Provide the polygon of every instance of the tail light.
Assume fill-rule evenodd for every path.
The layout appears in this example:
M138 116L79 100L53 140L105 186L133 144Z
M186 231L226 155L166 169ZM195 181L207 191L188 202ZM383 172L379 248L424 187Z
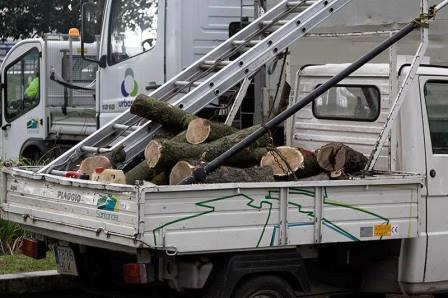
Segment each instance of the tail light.
M42 259L46 258L47 247L45 242L33 239L24 239L22 242L22 253L27 256L36 259Z
M123 279L125 284L136 285L144 284L148 284L149 280L147 268L145 264L131 263L127 264L123 264Z

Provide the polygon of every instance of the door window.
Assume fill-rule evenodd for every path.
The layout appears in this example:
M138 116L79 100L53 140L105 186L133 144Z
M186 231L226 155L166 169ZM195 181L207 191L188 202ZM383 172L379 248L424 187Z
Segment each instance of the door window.
M40 54L38 49L33 49L27 53L8 67L6 70L5 83L6 87L5 102L5 119L9 122L17 118L38 105L40 100Z
M150 50L154 47L157 41L158 0L137 0L133 1L117 0L112 2L110 22L109 53L109 64L115 64Z
M424 87L424 91L426 103L431 140L433 153L436 154L448 154L448 85L448 81L439 81L433 80L426 83Z

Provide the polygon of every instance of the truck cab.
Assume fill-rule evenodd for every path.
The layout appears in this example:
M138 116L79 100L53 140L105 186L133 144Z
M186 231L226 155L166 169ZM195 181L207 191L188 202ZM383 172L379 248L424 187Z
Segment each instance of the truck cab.
M0 154L3 160L10 159L16 159L21 156L35 160L39 160L56 143L64 145L69 145L75 143L96 130L95 95L94 89L86 88L94 81L97 68L95 64L84 61L81 57L81 49L79 40L70 42L67 36L59 35L48 35L41 39L28 39L17 43L6 56L0 68L1 78L1 94L2 102ZM82 90L73 90L62 85L52 77L55 76L86 89ZM86 55L92 57L97 56L96 43L85 48Z
M446 95L448 91L448 67L432 65L421 65L390 134L389 140L381 151L375 170L420 173L426 177L421 191L423 199L416 209L410 209L408 214L402 214L403 219L423 209L425 221L422 217L415 223L419 229L418 237L404 241L401 246L400 260L393 264L398 270L398 278L405 290L414 293L446 291L448 275L445 269L448 264L446 255L441 249L447 242L447 220L443 213L447 206L446 199L448 195L447 178L448 157L447 152L448 123L447 118L448 108ZM323 144L331 142L339 142L347 144L369 156L386 121L395 97L391 92L394 72L398 76L398 82L403 81L410 69L408 64L402 64L396 72L390 70L389 64L369 64L359 70L292 117L288 123L286 137L289 144L315 150ZM290 98L293 103L346 67L344 64L326 64L328 65L307 66L298 71L295 91Z
M101 126L105 124L130 107L135 97L141 93L149 93L154 90L220 44L229 37L229 29L231 22L240 22L242 17L252 20L254 16L254 0L245 0L242 8L240 0L235 0L222 2L198 0L186 1L147 0L140 4L145 9L140 12L126 1L107 1L105 5L105 14L103 20L102 38L99 48L99 60L104 62L98 72L98 78L97 95L100 103L99 108L99 121Z

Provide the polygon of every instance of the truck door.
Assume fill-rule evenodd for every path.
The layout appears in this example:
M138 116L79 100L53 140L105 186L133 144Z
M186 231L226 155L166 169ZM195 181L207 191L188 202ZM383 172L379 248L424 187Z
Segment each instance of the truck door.
M28 41L19 44L13 48L3 63L2 74L3 91L1 137L3 146L1 154L3 159L13 159L17 158L24 148L24 144L29 140L43 140L45 131L43 125L43 108L45 101L41 85L44 80L41 75L41 54L42 48L40 43L35 41ZM26 152L31 158L35 154L40 154L36 151L30 152Z
M131 2L123 0L108 1L105 26L107 26L107 38L103 36L100 52L100 56L107 56L107 67L99 71L99 81L100 85L99 96L100 125L103 125L130 107L137 94L149 92L164 82L164 64L165 60L164 53L164 44L165 0L146 0L135 2Z
M424 142L426 151L427 177L427 190L428 194L426 210L427 218L428 245L427 250L427 260L425 276L425 282L429 282L444 281L448 280L448 252L446 248L448 244L448 218L447 214L448 208L448 79L440 76L420 76L420 88L422 104L424 130L425 140L417 140L417 142ZM414 158L424 158L424 156L418 157Z

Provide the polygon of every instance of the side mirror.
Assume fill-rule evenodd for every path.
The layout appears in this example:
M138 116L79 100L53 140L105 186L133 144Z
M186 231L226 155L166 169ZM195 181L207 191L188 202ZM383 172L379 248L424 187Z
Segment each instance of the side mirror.
M83 60L93 62L98 64L101 68L105 68L107 65L107 56L105 60L103 57L100 61L89 58L85 56L85 43L92 43L96 42L96 35L95 37L97 20L96 9L96 5L91 2L86 2L82 4L81 17L82 15L81 26L81 56Z
M96 5L91 2L87 2L82 4L82 17L81 36L82 42L87 43L94 43L96 40L95 36L96 30L97 19L96 12Z

